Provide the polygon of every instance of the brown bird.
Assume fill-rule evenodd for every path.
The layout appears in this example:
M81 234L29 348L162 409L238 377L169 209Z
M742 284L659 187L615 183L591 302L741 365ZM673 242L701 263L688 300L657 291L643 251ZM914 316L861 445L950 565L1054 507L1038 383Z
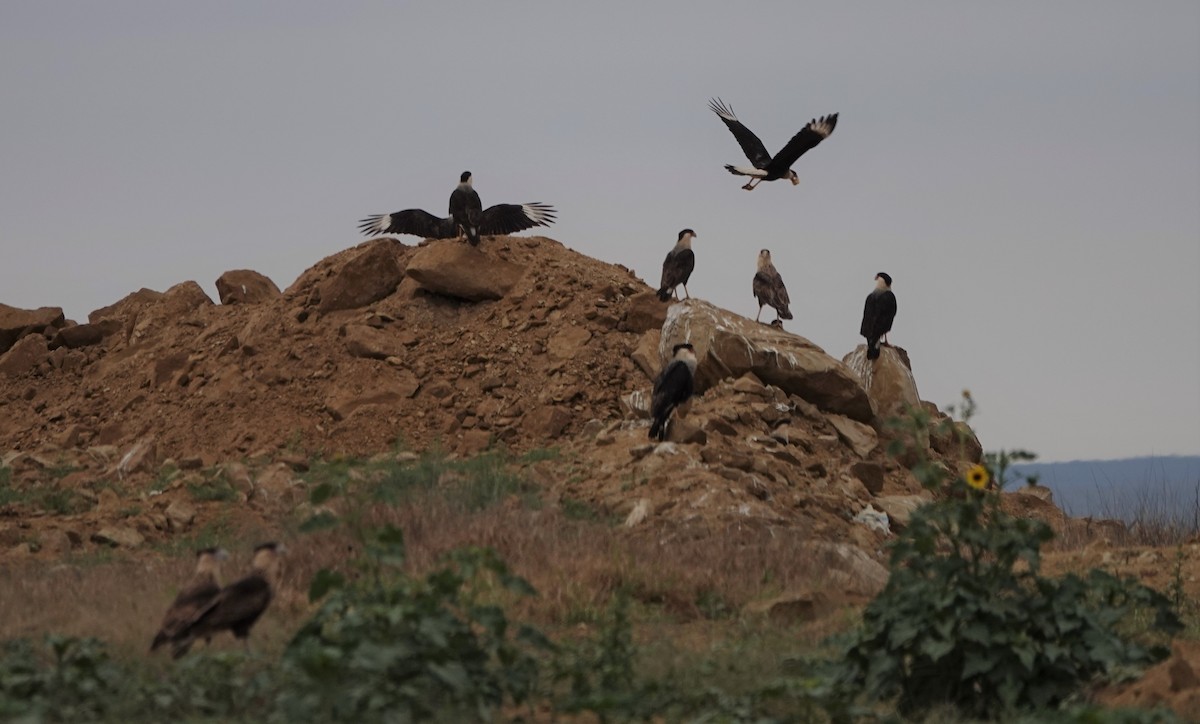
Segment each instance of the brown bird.
M679 232L677 243L669 253L663 262L661 284L657 294L660 301L669 301L673 295L677 296L676 287L682 283L686 296L690 298L686 285L694 268L695 260L694 253L691 248L691 241L696 235L692 229L688 228Z
M175 639L184 628L190 623L197 613L213 601L220 594L219 563L227 558L227 552L220 548L208 548L196 551L196 567L193 577L178 594L164 616L160 629L152 641L150 652L154 651L163 644Z
M277 577L281 556L286 550L280 543L264 543L255 548L251 573L224 587L212 601L196 613L173 640L175 659L187 653L196 638L207 638L223 630L228 630L237 638L243 640L249 650L248 637L251 629L269 605L273 596L273 580Z
M764 249L759 252L757 263L757 270L752 284L753 293L759 304L759 309L756 321L760 320L762 307L766 305L774 308L777 314L777 319L794 319L789 309L790 300L786 288L780 275L772 263L769 250Z

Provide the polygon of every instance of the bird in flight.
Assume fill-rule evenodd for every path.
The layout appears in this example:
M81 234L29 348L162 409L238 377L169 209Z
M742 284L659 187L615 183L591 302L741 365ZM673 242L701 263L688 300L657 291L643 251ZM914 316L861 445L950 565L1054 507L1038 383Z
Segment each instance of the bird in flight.
M472 245L479 245L481 235L503 235L525 230L537 226L548 226L556 220L556 212L552 206L537 202L522 204L497 204L484 210L477 193L473 188L473 176L468 170L460 175L460 182L451 195L449 203L449 217L442 218L420 209L409 209L387 214L369 216L358 224L363 235L372 236L383 234L409 234L425 238L440 239L465 236Z
M803 128L773 157L767 151L762 141L737 118L730 106L717 98L710 100L709 108L719 116L734 136L751 163L752 167L724 165L731 174L752 177L742 188L746 190L752 190L761 182L787 178L796 186L799 182L798 175L790 168L803 154L817 145L834 131L839 117L836 113L812 120Z

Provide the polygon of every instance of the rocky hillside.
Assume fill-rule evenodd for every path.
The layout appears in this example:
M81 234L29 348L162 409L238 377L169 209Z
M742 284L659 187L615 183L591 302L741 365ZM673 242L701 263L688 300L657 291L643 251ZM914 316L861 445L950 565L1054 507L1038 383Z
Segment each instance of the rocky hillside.
M904 351L890 347L876 365L867 365L860 348L840 362L801 336L754 322L698 300L665 305L629 270L589 258L543 237L494 237L476 248L450 241L408 246L390 238L375 239L323 259L282 292L267 278L248 270L229 271L216 282L216 303L197 282L186 281L161 292L142 289L76 323L56 309L23 310L0 306L0 502L8 516L0 524L0 548L26 553L167 538L191 527L210 505L193 494L218 469L244 506L267 519L300 498L298 476L314 457L361 456L436 448L464 456L497 446L516 452L555 447L559 456L530 466L549 499L587 500L645 527L689 524L788 525L821 540L854 541L871 551L882 535L879 512L895 527L922 498L911 473L884 454L888 433L883 421L906 405L925 406L937 422L937 407L921 401ZM671 428L669 444L648 444L646 410L652 380L671 345L687 339L697 346L699 395ZM980 446L967 428L965 445L932 429L912 443L952 470L980 459ZM129 498L148 503L129 514Z

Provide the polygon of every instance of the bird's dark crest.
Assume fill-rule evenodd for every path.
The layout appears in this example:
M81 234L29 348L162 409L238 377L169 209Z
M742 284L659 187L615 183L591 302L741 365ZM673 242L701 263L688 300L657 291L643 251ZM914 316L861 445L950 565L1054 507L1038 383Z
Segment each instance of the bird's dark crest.
M464 183L468 181L472 177L472 173L469 171L464 171L460 176L460 183Z
M885 272L880 272L875 276L878 278L882 278L887 286L891 287L892 283L892 277Z
M674 346L672 352L672 356L677 355L680 349L686 349L690 350L694 352L694 346L690 343L682 343Z
M678 237L679 240L683 240L684 236L689 234L696 237L695 231L689 228L685 228L679 232Z

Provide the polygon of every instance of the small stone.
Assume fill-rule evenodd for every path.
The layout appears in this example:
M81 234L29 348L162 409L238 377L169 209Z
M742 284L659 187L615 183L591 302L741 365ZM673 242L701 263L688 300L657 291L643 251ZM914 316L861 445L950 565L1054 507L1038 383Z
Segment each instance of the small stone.
M142 545L145 540L144 536L134 529L124 526L106 526L91 536L92 542L113 547L136 548Z

